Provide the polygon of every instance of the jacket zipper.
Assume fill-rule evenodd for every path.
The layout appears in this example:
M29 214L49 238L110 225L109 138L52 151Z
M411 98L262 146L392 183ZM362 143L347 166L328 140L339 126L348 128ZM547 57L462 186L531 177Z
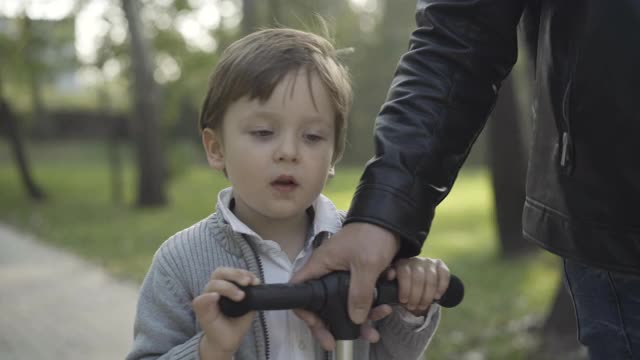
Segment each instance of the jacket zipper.
M321 232L323 233L317 234L318 238L313 240L313 248L315 249L321 245L327 238L331 236L329 233ZM325 360L332 360L333 358L333 352L323 350ZM339 212L339 216L342 224L343 223L344 223L346 217L345 213Z
M565 175L570 176L573 172L575 165L575 148L573 139L571 133L571 122L570 103L571 95L576 74L576 70L581 51L585 40L583 31L581 38L577 39L573 44L575 50L575 54L572 60L569 79L563 95L562 104L562 124L565 126L562 126L560 165ZM581 29L587 29L592 18L588 15Z
M266 360L269 360L270 356L270 342L269 338L268 329L266 325L266 321L265 316L263 311L258 311L258 318L261 325L264 330L265 342L265 354ZM258 256L253 244L249 241L245 241L251 250L254 257L258 266L259 276L261 283L265 283L264 273L262 259ZM332 360L332 352L324 351L326 360ZM323 239L317 243L321 243Z
M570 122L569 103L573 81L575 74L575 68L576 64L575 63L569 80L563 96L562 107L563 124L562 128L561 149L560 165L566 175L571 175L574 163L574 150L573 141L571 135Z
M265 336L265 352L266 360L269 360L270 356L270 342L269 338L268 329L266 325L266 319L263 311L259 311L258 314L259 320L261 325L264 330ZM259 277L262 284L265 284L263 265L261 258L258 256L256 251L251 243L247 242L252 251L257 263L259 272ZM326 360L332 360L332 352L324 351Z
M268 329L266 325L266 319L263 311L258 311L258 317L261 325L264 330L265 342L265 354L266 360L269 360L270 356L270 342L269 338ZM250 247L255 258L258 266L259 273L259 277L262 284L266 283L265 282L263 264L261 259L258 255L252 244L248 240L249 247Z

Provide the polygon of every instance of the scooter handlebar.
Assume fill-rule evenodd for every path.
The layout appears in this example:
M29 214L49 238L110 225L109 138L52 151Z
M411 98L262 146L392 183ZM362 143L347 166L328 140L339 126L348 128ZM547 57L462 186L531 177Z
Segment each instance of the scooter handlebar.
M241 316L252 310L281 310L299 308L317 312L321 312L329 303L328 298L332 296L344 297L338 302L347 304L348 288L350 278L348 273L342 272L334 272L320 279L310 280L306 282L297 284L284 283L249 286L237 286L246 294L242 300L237 302L225 297L221 297L220 304L221 310L226 316L235 317ZM398 304L398 281L379 280L375 288L374 306L385 304ZM443 297L435 302L446 308L457 306L462 300L464 296L464 287L460 279L456 275L451 275L449 286ZM331 281L338 279L342 281Z

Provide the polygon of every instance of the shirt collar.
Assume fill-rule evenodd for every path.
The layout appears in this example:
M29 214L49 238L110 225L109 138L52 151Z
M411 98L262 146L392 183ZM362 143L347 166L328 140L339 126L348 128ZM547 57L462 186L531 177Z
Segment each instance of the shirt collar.
M309 240L315 240L321 238L318 235L325 232L332 236L341 228L342 224L340 217L336 208L329 198L320 194L312 204L310 208L312 216L312 226L310 230L310 236L306 241L306 246L313 245ZM232 228L235 232L247 235L260 241L264 241L258 234L236 217L229 207L233 197L232 187L223 189L219 192L218 197L217 208L225 220Z

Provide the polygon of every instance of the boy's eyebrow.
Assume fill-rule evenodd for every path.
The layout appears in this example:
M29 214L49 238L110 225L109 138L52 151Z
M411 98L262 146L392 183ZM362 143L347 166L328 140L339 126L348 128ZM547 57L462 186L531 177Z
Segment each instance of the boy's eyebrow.
M251 113L250 112L250 117L258 117L263 118L269 120L278 120L281 116L276 112L265 110L257 110Z
M262 110L253 110L246 113L242 116L240 120L244 123L251 123L251 121L259 119L266 120L270 122L276 121L279 119L279 115L274 112Z
M281 117L281 113L268 110L256 110L248 115L248 119L258 117L268 120L279 120ZM307 122L326 122L326 118L319 113L317 114L307 114L303 116L303 120Z

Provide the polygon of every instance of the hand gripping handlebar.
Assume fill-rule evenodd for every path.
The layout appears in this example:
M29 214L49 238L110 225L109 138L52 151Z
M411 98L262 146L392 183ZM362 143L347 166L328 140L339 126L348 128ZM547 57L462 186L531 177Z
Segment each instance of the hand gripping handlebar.
M243 315L252 310L280 310L300 308L314 312L323 320L336 340L350 340L357 339L360 335L360 326L352 321L348 314L348 299L350 276L349 272L333 272L321 278L297 284L284 283L249 286L237 286L245 292L245 296L239 303L222 296L220 303L221 310L226 316L235 317ZM398 303L398 286L397 281L379 280L376 285L373 306ZM460 279L454 275L451 275L448 289L437 303L444 307L453 307L459 304L464 296L464 287Z

